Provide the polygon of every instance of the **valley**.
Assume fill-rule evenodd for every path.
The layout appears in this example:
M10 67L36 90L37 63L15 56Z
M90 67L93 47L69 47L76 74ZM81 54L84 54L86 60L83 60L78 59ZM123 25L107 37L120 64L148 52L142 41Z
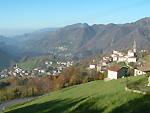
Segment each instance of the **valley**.
M142 107L148 111L150 107L145 105L149 103L149 87L146 85L150 70L150 45L150 17L146 17L134 22L120 25L118 24L99 24L89 25L86 23L79 23L57 28L47 28L36 31L32 33L28 33L18 36L8 37L0 36L0 71L0 100L3 101L38 96L45 95L42 97L33 101L29 101L15 105L6 106L7 110L3 112L16 112L23 113L27 111L30 112L55 112L80 113L85 112L89 113L94 112L94 113L103 112L142 112ZM146 95L133 93L132 91L126 91L125 88L132 90L138 90L137 92L143 89L147 91ZM128 87L127 86L127 78L131 82ZM136 107L133 105L139 101L145 104L138 103Z

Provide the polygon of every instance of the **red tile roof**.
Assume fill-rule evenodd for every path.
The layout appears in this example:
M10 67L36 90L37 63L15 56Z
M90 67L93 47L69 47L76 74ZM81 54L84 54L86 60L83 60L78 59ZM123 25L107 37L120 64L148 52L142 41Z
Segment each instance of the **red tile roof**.
M135 53L131 50L128 50L128 52L133 53Z
M120 57L118 56L112 56L115 57Z
M116 72L120 70L120 69L124 67L118 66L114 66L116 65L109 67L108 70L112 71L116 71Z
M150 67L137 67L137 69L143 71L143 72L150 71Z
M106 63L110 62L108 61L110 60L104 60L101 62Z
M127 57L130 58L137 58L135 57Z

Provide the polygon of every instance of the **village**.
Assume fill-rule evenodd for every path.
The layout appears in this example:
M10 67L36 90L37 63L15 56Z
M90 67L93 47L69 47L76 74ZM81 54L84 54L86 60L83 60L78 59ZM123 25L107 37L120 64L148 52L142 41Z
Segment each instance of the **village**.
M51 76L49 75L53 76L57 76L60 75L63 70L64 69L69 67L73 65L73 62L68 61L66 62L57 62L57 66L52 66L53 62L51 61L45 61L45 63L46 67L44 68L39 68L29 69L23 70L22 68L18 67L18 66L17 62L15 68L14 66L12 70L6 69L2 70L0 73L0 78L12 77L16 76L14 77L22 77L29 76L33 78L37 76L49 76L47 75Z
M101 60L96 64L94 64L95 60L93 60L93 64L91 64L85 69L89 71L95 69L98 71L96 72L104 73L104 70L107 70L108 74L106 79L108 80L122 78L127 77L127 72L129 68L133 68L129 65L132 64L133 62L133 64L138 62L138 67L134 68L134 76L150 73L150 67L146 67L140 64L142 63L137 61L139 60L136 54L136 43L134 40L133 49L134 50L130 50L122 52L121 51L113 50L111 54L107 56L103 56L102 60ZM65 62L57 61L55 67L53 64L55 63L47 59L47 61L44 61L44 63L45 67L37 67L33 69L23 69L19 67L17 63L16 64L11 70L9 69L3 69L0 73L0 78L13 77L13 76L18 77L22 77L29 76L33 78L37 76L53 76L58 77L56 76L60 75L63 70L64 69L73 66L74 61L67 61ZM114 65L119 63L124 63L125 65L126 66L122 66ZM147 50L142 50L139 52L144 52ZM37 60L34 61L37 62Z
M121 78L127 77L127 72L129 68L133 68L128 64L137 63L138 59L136 53L137 52L136 49L136 43L134 40L133 49L134 50L128 50L126 53L115 50L113 50L112 54L109 55L111 56L104 56L102 60L101 60L99 64L95 65L96 64L91 64L90 66L85 69L90 70L95 69L99 72L104 73L104 70L108 70L107 78L105 79L106 81L109 80ZM150 72L150 67L148 67L141 65L141 62L138 62L139 67L134 68L134 76L146 74ZM117 63L124 62L126 66L120 66L112 64L115 62ZM144 52L147 50L142 50L139 52Z

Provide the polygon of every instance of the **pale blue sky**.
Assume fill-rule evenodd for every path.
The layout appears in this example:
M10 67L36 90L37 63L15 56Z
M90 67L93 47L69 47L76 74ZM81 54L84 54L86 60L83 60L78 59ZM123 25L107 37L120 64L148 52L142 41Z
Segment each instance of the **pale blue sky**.
M96 24L105 24L112 23L121 24L129 22L133 22L139 19L146 17L150 17L150 0L0 0L0 35L14 35L26 32L29 32L38 29L50 27L61 27L72 24L79 23L88 23L89 25Z

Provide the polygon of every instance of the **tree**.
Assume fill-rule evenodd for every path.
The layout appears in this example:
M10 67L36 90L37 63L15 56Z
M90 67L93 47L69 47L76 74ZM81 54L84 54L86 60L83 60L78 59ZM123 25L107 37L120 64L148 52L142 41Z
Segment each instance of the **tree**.
M104 78L104 74L99 72L100 73L96 73L98 74L98 78L99 80L103 80Z
M18 83L18 78L17 77L13 77L11 81L11 82L13 85L17 85Z
M46 82L49 83L51 82L51 80L50 76L47 76L46 78Z
M2 90L1 89L2 100L7 100L8 98L7 99L8 95L7 97L7 92L6 88Z
M56 88L59 89L63 88L64 86L65 81L64 80L64 75L62 73L58 78L56 82L58 82L56 84Z
M20 87L15 87L14 90L14 97L17 98L21 97L22 91Z
M106 70L104 70L104 78L107 78L108 76L108 71Z
M83 78L83 83L87 83L89 80L88 76L85 76L84 80Z
M74 74L71 78L69 82L71 85L75 85L79 82L76 75Z
M134 76L134 69L130 69L130 67L127 72L127 76Z

